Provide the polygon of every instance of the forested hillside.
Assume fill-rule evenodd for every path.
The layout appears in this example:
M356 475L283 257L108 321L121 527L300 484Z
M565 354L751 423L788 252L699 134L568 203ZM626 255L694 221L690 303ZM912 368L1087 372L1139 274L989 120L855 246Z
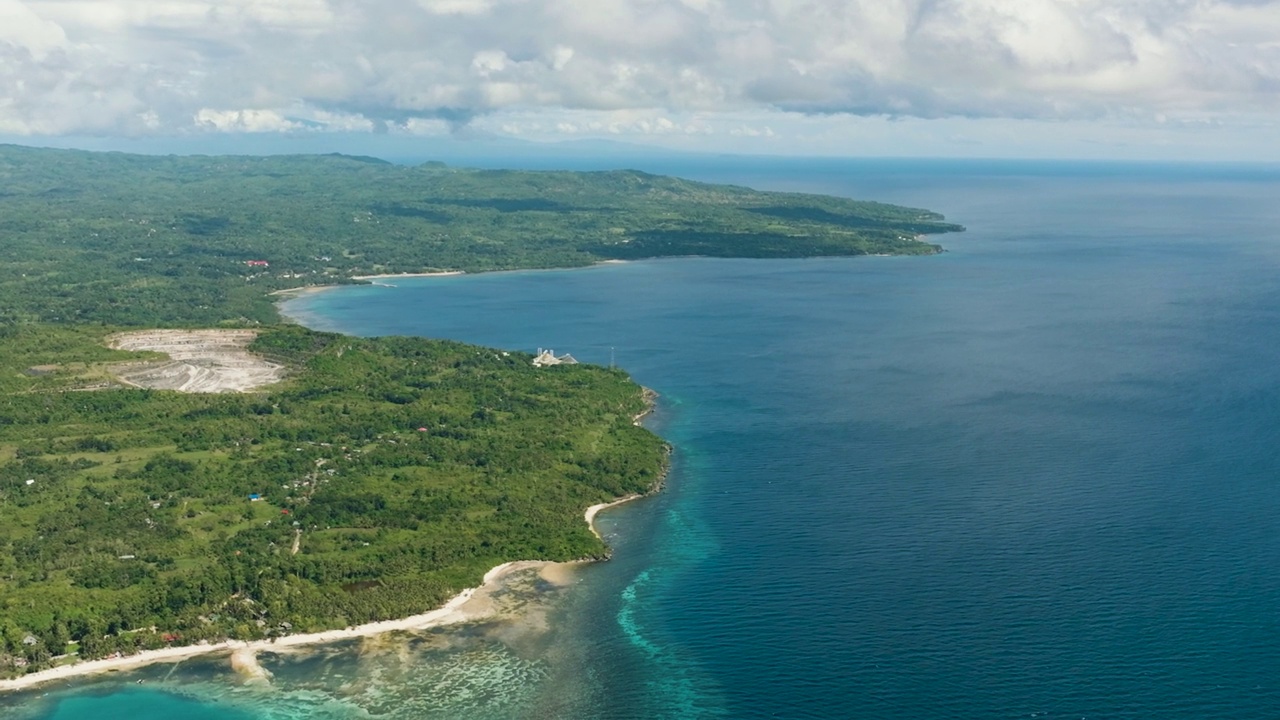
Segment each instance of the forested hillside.
M163 157L0 146L0 313L26 321L152 326L270 323L279 319L265 293L281 288L349 281L350 276L431 269L484 270L580 266L607 259L694 255L746 257L936 253L940 248L916 236L962 229L929 211L815 195L760 192L740 187L706 184L636 172L543 172L457 169L438 164L409 167L350 156Z
M478 581L487 569L507 560L601 557L607 550L582 520L583 508L624 494L648 492L659 480L665 452L662 441L631 421L645 406L640 390L620 371L583 365L535 369L527 355L417 338L360 339L287 327L264 332L250 349L296 367L292 378L264 393L207 395L133 389L75 392L91 368L133 355L103 349L93 331L25 326L0 341L0 674L33 670L71 649L86 657L210 638L246 638L343 626L419 613Z
M647 406L641 389L619 370L577 365L534 368L530 356L443 341L407 338L358 339L282 325L268 293L281 289L356 281L364 273L579 266L607 259L691 255L750 257L935 253L919 236L962 229L927 211L833 198L710 185L628 171L590 173L459 170L436 164L410 168L354 157L152 157L0 146L0 675L30 672L56 662L207 639L252 638L414 615L479 582L486 569L509 560L599 557L607 551L582 520L586 506L656 487L666 466L666 445L632 420ZM156 356L109 349L107 336L124 329L218 326L260 329L250 348L286 380L242 394L199 394L134 387L114 364Z

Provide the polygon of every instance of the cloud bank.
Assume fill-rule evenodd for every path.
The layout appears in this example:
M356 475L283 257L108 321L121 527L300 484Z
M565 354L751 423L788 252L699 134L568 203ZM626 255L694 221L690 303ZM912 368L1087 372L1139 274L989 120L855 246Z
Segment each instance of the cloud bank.
M536 112L563 118L561 131L572 134L592 123L658 110L683 118L784 112L816 116L840 114L918 118L1010 118L1061 120L1141 117L1203 120L1280 111L1280 3L1269 0L0 0L0 133L12 135L139 135L196 131L263 132L311 129L434 132L463 127L475 117ZM653 132L691 132L689 125L661 116L648 121ZM768 131L744 124L744 134Z

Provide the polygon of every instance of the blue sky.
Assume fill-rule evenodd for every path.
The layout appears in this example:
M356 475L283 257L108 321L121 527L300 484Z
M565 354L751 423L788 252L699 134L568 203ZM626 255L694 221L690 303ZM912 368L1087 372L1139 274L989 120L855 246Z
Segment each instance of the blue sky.
M142 137L200 145L212 136L254 135L260 141L303 136L342 140L362 133L441 141L505 137L538 143L599 138L677 149L762 154L1180 159L1280 161L1280 0L0 0L0 137L33 144L58 144L85 137L127 145Z

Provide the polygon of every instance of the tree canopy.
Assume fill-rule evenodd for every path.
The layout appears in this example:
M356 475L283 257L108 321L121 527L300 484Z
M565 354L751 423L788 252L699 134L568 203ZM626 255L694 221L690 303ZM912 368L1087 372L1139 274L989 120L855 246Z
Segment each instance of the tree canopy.
M937 253L940 248L917 237L963 229L926 210L806 194L761 192L742 187L706 184L634 171L556 172L457 169L434 163L411 167L349 156L203 157L151 156L0 146L0 309L25 321L143 326L189 326L278 321L267 291L304 285L348 282L356 275L441 269L475 271L582 266L603 260L692 255L747 257Z
M566 560L604 556L606 548L582 520L585 506L650 489L661 479L666 445L632 421L646 406L640 389L621 371L581 364L536 369L527 355L421 338L360 339L283 326L261 333L250 350L289 364L295 370L287 381L256 394L193 394L132 388L75 391L98 378L101 364L136 357L103 348L92 330L24 325L0 341L0 673L36 668L77 640L81 658L177 642L332 628L424 612L478 581L488 568L512 559Z
M923 235L962 230L929 211L851 200L706 184L636 172L533 172L454 169L435 163L413 168L346 156L158 157L0 146L0 675L30 672L73 652L84 659L167 644L325 629L420 613L479 580L487 569L508 560L598 558L608 551L582 520L585 506L656 487L666 466L666 444L634 422L648 399L623 371L583 365L534 368L530 355L420 338L360 339L281 325L269 292L299 286L353 282L362 274L580 266L608 259L695 255L742 257L936 253ZM288 367L287 380L249 394L194 394L130 387L113 380L112 364L155 357L107 348L106 337L121 328L220 326L261 328L249 350Z

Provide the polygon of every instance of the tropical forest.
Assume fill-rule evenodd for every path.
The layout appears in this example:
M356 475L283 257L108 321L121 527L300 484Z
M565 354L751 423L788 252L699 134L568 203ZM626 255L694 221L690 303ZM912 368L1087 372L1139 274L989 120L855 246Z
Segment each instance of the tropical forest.
M434 608L505 561L599 559L609 550L582 519L586 506L658 489L666 469L668 446L637 422L653 399L621 370L582 364L536 367L530 354L425 338L360 338L308 330L280 318L272 292L361 281L374 274L584 266L605 260L697 255L744 257L938 253L926 235L962 230L929 211L853 200L705 184L625 170L595 173L468 170L433 163L414 167L349 156L163 157L0 146L0 676L16 676L60 663L200 641L265 638L409 616ZM170 359L154 347L130 341L141 333L178 330L237 332L243 355L271 371L269 382L218 393L191 383L156 383Z

